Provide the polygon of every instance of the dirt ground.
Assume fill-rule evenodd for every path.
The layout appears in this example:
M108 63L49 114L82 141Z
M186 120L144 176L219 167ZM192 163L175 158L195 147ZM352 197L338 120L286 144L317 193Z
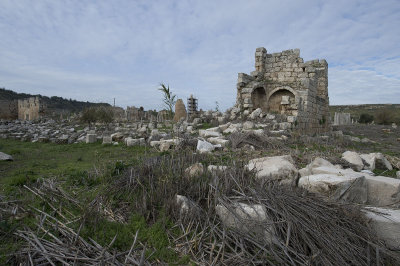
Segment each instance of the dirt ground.
M354 136L361 138L367 138L378 143L376 144L383 150L395 156L400 156L400 127L394 128L390 125L373 125L355 124L357 125L339 126L335 126L333 130L342 130L344 134ZM371 145L365 145L365 148L369 147ZM361 144L361 148L363 148Z

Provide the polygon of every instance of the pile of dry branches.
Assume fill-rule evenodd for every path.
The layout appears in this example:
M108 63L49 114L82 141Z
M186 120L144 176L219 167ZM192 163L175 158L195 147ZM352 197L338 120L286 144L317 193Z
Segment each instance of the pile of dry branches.
M42 200L48 210L42 210L32 206L28 206L27 210L37 218L36 229L26 227L15 231L15 235L25 240L25 244L21 250L16 254L14 254L14 262L27 265L70 265L150 265L147 259L146 252L146 245L140 242L137 238L139 231L137 231L130 249L126 251L116 251L110 248L116 239L117 234L107 246L102 246L91 238L87 241L79 235L83 225L83 214L78 216L73 215L69 208L71 205L83 210L78 201L66 193L57 183L50 179L42 181L38 187L24 187ZM80 224L78 230L74 230L73 224Z
M178 251L184 254L190 254L195 262L202 265L277 265L384 265L391 264L396 265L400 263L400 257L386 248L383 243L379 241L373 231L369 228L359 207L350 205L342 205L338 203L328 202L317 196L295 188L270 184L263 188L242 186L239 181L234 189L234 194L229 196L219 193L217 187L213 188L213 193L208 210L203 209L204 213L192 219L188 217L180 218L177 224L183 231L183 235L174 239ZM223 205L229 210L233 210L238 202L245 203L249 206L256 204L263 207L268 221L262 223L253 220L249 217L243 218L233 211L231 214L241 221L247 230L243 231L236 228L228 228L222 225L214 207L216 203ZM272 240L260 234L260 226L266 235L272 235Z

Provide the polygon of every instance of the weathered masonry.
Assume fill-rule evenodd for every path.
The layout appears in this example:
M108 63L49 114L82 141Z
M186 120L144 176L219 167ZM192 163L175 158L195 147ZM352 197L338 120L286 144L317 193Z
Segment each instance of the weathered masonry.
M23 120L33 120L41 118L44 115L45 111L45 107L39 97L31 97L26 99L20 100L18 100L18 119Z
M247 110L251 112L257 108L261 108L263 112L284 114L293 117L293 127L298 130L305 133L316 133L325 132L330 130L329 100L328 93L328 65L325 59L304 62L300 55L300 49L288 50L278 53L268 54L266 49L262 47L256 49L255 58L255 70L250 75L242 73L238 73L237 92L237 107L244 111Z

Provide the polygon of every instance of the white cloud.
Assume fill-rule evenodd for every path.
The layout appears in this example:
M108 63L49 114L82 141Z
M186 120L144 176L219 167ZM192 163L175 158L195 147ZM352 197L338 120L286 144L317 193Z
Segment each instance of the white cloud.
M20 91L96 101L116 98L121 105L141 105L147 108L159 108L161 96L157 90L158 82L169 83L174 92L184 99L192 93L199 98L200 106L205 109L214 107L217 100L223 110L232 105L236 97L236 78L238 72L251 72L254 67L254 52L256 47L265 46L270 53L293 48L300 48L304 59L326 58L329 64L329 86L331 103L338 104L344 103L387 102L399 103L400 61L398 51L400 20L400 6L397 1L317 1L271 1L253 0L245 2L237 1L111 1L96 2L70 1L4 1L0 3L0 86Z

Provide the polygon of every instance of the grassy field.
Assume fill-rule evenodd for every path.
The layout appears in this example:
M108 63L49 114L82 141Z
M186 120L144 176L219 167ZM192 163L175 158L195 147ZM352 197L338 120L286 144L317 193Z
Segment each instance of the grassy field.
M364 113L367 114L372 115L376 118L377 114L383 110L387 110L393 114L393 121L398 124L400 124L400 104L364 104L362 105L332 105L329 107L331 115L333 122L334 113L337 112L350 113L352 118L357 122L360 117L360 115Z
M124 165L132 165L138 158L151 155L149 148L138 146L134 147L103 145L99 143L91 144L86 144L60 145L49 143L36 143L24 142L0 139L0 150L13 156L14 161L10 162L0 162L0 181L3 185L18 186L34 181L38 178L46 178L53 177L69 179L76 177L89 174L95 171L110 174L110 169Z
M157 250L152 256L154 260L160 259L172 263L180 263L185 262L185 258L180 258L172 249L168 248L169 244L165 228L170 227L172 223L164 216L149 224L142 215L133 212L126 214L127 219L123 222L113 221L97 215L93 215L88 206L100 195L106 195L113 178L121 174L122 170L156 154L150 151L148 147L134 147L103 145L99 143L91 144L60 145L47 143L32 143L0 139L0 150L13 156L14 161L0 161L0 197L14 201L18 201L29 208L49 209L48 201L42 197L28 191L42 182L40 180L54 180L67 193L74 196L79 202L79 206L69 206L69 211L75 216L84 216L85 220L80 232L81 236L86 238L90 237L102 245L107 245L117 235L112 247L119 250L129 249L136 231L139 230L138 240L145 242ZM33 228L37 220L33 215L25 215L21 217L15 216L0 220L0 264L10 263L10 257L5 255L18 251L22 243L20 239L16 238L13 234L16 230L27 226Z
M292 138L290 142L267 146L262 150L248 151L241 149L218 152L208 155L193 154L193 147L181 150L161 153L145 146L126 147L125 145L77 144L62 145L49 143L32 143L0 138L0 151L13 155L14 161L0 161L0 264L18 264L13 255L27 243L14 234L25 228L36 231L44 217L37 212L43 212L65 221L70 221L68 225L86 240L92 239L111 252L121 252L129 250L137 231L139 242L147 244L146 257L152 262L164 262L177 265L190 264L190 258L177 253L170 236L183 236L185 231L175 226L176 220L171 208L171 200L176 194L192 196L197 199L199 204L203 204L210 190L209 184L213 177L208 171L193 179L185 178L185 169L194 163L200 162L205 166L212 164L230 166L234 169L243 169L243 162L256 157L290 154L295 159L297 168L305 167L316 156L326 158L334 163L340 163L340 154L346 150L359 150L365 152L379 151L391 155L400 156L398 148L400 144L396 139L397 131L388 134L383 132L380 125L366 128L361 125L355 127L345 127L341 128L346 134L370 138L377 143L352 143L337 139L324 140L317 138L302 141ZM17 206L19 210L15 215L1 211L8 202ZM394 171L383 173L389 176L396 176ZM244 180L251 179L244 172ZM230 176L226 181L229 185ZM231 188L232 183L225 188Z

